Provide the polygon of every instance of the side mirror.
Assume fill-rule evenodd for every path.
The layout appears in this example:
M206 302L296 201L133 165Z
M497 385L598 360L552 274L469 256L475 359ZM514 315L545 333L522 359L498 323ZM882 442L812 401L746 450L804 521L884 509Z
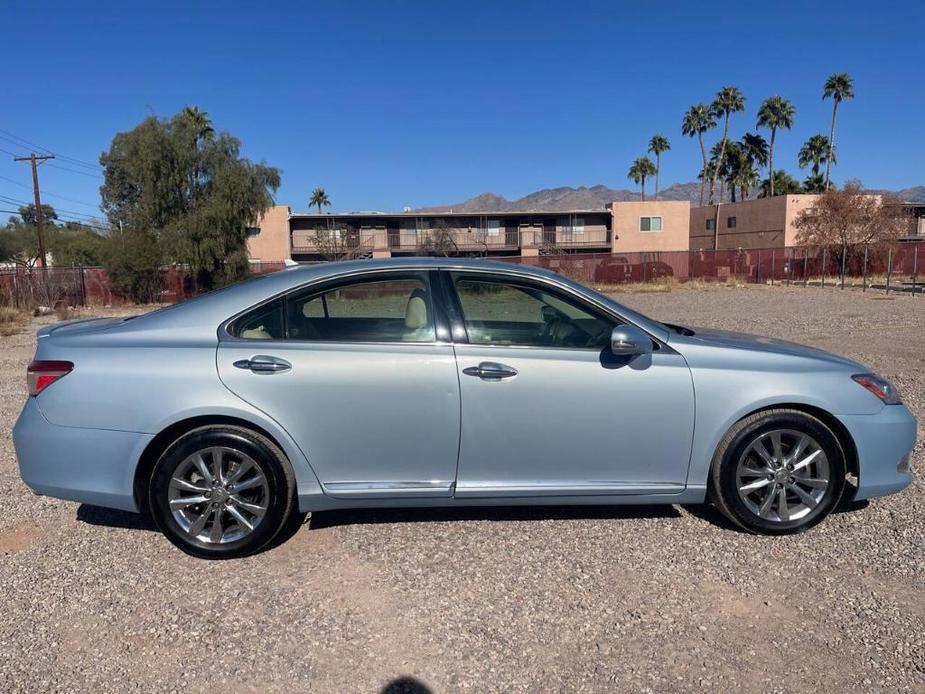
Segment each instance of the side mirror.
M649 335L634 325L624 324L613 328L611 335L611 350L614 355L621 356L638 356L652 353L652 340Z

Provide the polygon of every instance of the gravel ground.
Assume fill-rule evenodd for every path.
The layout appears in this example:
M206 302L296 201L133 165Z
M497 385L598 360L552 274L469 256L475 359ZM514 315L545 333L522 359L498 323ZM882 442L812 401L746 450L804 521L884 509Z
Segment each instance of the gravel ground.
M177 551L140 517L34 496L20 483L9 433L25 396L24 370L35 344L31 333L0 339L0 610L0 691L282 690L347 691L730 691L925 691L925 509L921 471L925 459L921 442L912 461L917 481L905 492L832 517L808 534L778 539L750 536L732 529L712 509L687 507L362 512L318 514L288 541L254 558L220 563L201 562ZM819 289L749 288L620 295L617 299L662 320L764 333L827 348L865 362L894 381L921 421L925 421L925 300Z

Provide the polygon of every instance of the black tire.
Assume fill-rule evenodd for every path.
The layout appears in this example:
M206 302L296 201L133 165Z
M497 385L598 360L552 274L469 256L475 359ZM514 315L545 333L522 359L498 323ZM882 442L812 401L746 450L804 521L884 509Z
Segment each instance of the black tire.
M782 408L758 412L739 421L729 430L718 446L712 462L709 484L710 501L734 524L750 532L771 535L781 535L801 532L822 521L838 504L845 486L846 465L844 451L837 437L826 424L819 419L802 411ZM812 437L825 454L829 468L829 482L817 504L802 517L795 520L765 519L756 514L740 497L737 476L738 462L756 439L775 430L792 430Z
M191 556L210 559L226 559L242 557L255 553L267 546L288 522L296 506L295 480L290 466L283 452L269 439L246 428L230 425L211 425L192 430L170 445L162 455L155 466L149 487L149 507L155 523L168 540ZM197 452L211 447L221 447L237 451L249 457L264 475L266 482L266 510L257 524L244 537L219 543L204 541L189 534L179 523L171 510L168 496L171 480L184 461Z

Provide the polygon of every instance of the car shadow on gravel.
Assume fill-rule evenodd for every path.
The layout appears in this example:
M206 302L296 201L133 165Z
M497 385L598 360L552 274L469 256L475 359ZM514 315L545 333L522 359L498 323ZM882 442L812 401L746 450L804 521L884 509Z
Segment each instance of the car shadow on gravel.
M149 514L136 513L85 504L81 504L77 510L76 519L81 522L96 525L116 528L153 531L158 530Z
M681 513L672 505L621 505L617 506L502 506L451 508L396 508L336 510L313 513L309 525L313 529L360 524L445 522L454 521L534 521L559 520L661 518L681 518Z
M751 534L733 523L727 518L712 504L683 505L684 510L693 516L710 523L725 530L746 534ZM850 513L862 510L870 504L868 500L857 501L848 499L844 499L833 509L832 514Z

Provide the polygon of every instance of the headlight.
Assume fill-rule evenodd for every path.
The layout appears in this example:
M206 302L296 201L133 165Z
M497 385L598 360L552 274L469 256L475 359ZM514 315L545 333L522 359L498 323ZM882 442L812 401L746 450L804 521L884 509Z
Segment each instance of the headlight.
M868 373L852 375L852 379L875 395L886 404L900 404L901 400L898 392L895 387L886 379L876 375Z

